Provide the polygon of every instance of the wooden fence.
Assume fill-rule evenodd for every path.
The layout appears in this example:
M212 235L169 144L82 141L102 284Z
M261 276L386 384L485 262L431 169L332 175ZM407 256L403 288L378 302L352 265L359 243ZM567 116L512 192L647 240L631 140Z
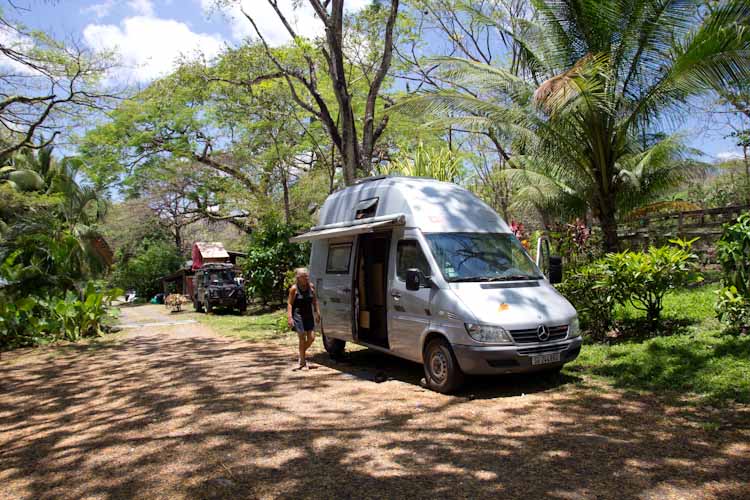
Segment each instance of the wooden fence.
M665 214L659 214L635 219L619 225L618 233L622 241L631 248L646 248L651 244L659 245L673 238L691 239L697 237L701 239L700 244L711 244L722 235L722 226L727 223L735 221L740 214L750 212L750 205L740 205L718 208L677 212Z

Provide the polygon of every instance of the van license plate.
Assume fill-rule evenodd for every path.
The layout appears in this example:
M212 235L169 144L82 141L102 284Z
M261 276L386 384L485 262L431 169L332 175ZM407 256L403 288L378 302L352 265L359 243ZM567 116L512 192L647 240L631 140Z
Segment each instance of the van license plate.
M560 352L551 353L542 355L533 356L531 357L532 365L536 365L552 363L560 361Z

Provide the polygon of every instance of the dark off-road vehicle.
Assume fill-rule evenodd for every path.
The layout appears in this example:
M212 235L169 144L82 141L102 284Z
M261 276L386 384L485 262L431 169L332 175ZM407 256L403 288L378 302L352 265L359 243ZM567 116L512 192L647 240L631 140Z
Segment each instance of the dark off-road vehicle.
M193 304L197 312L209 312L217 308L226 308L237 309L240 313L244 313L247 307L246 296L243 287L236 282L234 269L231 264L219 264L215 263L205 265L197 271L194 277L194 285Z

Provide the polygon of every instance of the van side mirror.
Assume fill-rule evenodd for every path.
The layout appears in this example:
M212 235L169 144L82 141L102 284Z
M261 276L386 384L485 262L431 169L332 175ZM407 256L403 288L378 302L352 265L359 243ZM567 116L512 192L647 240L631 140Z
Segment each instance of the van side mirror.
M563 276L563 267L562 258L558 256L549 256L549 280L551 284L556 284L562 282Z
M424 276L422 272L418 269L414 268L415 269L408 269L406 275L406 289L410 291L417 291L420 287L424 280Z

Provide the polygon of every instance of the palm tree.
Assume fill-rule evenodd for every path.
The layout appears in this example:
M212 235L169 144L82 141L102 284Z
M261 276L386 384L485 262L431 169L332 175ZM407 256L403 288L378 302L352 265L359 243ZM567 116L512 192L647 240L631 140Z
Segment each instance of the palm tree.
M0 243L0 258L21 250L24 263L38 270L38 275L45 280L61 281L55 285L68 289L85 278L101 274L109 264L108 246L102 244L103 239L96 226L106 213L107 204L95 188L81 184L79 180L83 165L82 161L74 157L55 159L51 145L37 149L23 151L13 157L11 164L4 169L1 180L9 184L11 188L27 196L34 192L48 196L47 201L34 210L29 210L4 223L3 239ZM18 179L30 180L34 182L19 182Z
M465 128L511 137L517 168L506 175L524 176L527 198L536 198L540 204L573 211L590 210L602 227L606 250L618 249L617 220L619 211L648 199L683 178L684 172L675 167L687 150L678 136L660 137L665 127L678 122L690 99L724 83L750 78L750 4L745 0L723 1L709 12L701 10L702 1L636 0L532 0L537 14L525 26L523 39L515 38L522 49L528 76L519 77L504 69L457 58L443 58L439 60L446 75L471 93L454 90L428 93L405 100L401 106L437 115Z

